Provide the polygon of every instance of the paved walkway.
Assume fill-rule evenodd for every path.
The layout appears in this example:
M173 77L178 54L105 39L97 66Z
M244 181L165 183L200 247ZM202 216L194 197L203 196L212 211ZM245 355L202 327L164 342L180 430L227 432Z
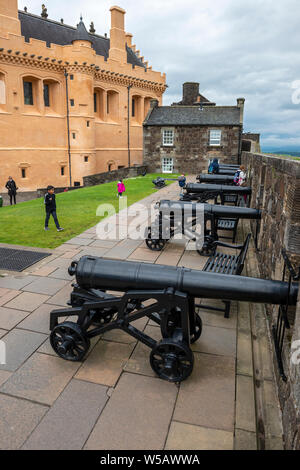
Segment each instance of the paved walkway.
M53 255L21 275L0 277L0 337L7 345L7 365L0 367L0 449L175 449L257 449L256 412L257 391L254 385L251 332L251 316L259 311L251 305L233 302L230 319L224 319L222 313L200 310L204 325L202 337L193 347L195 362L193 375L179 386L157 379L149 364L149 349L121 331L113 331L93 340L88 356L83 363L66 362L55 355L49 343L49 315L52 310L66 305L70 295L72 282L67 272L71 260L87 254L116 259L127 259L201 269L206 260L190 250L179 240L170 242L162 253L148 251L144 242L127 239L119 242L98 239L94 227L53 251ZM264 423L266 448L281 448L281 430L267 341L261 348L264 367ZM176 183L141 201L148 206L160 198L178 199L179 191ZM157 339L161 337L159 328L145 318L137 321L137 327ZM252 249L247 271L250 276L255 267L255 256ZM239 234L242 240L248 227L242 227ZM118 219L118 226L125 224L122 215Z

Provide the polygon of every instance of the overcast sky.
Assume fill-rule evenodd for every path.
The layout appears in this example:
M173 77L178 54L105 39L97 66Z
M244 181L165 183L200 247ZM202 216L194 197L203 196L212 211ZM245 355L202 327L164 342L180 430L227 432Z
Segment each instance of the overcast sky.
M181 99L182 85L186 80L200 82L200 92L219 105L235 105L237 97L245 97L245 131L262 133L263 148L294 149L300 151L300 0L118 0L115 4L113 0L45 0L50 19L59 20L64 17L64 22L75 26L78 22L81 12L87 27L93 20L98 34L110 33L110 6L117 4L126 10L126 31L133 34L133 42L154 70L166 72L168 88L164 96L165 106ZM19 8L28 7L28 12L40 14L42 0L19 0Z

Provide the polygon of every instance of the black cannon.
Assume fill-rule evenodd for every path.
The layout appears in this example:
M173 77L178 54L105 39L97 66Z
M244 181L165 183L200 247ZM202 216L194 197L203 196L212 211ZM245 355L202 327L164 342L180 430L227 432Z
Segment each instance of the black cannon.
M71 307L53 311L50 315L50 343L55 352L64 359L71 361L81 361L89 350L90 339L115 329L121 329L151 348L150 359L151 367L160 378L173 382L182 382L192 373L194 360L190 345L200 338L202 331L202 322L196 311L195 298L230 300L287 305L297 305L298 284L203 272L195 270L143 263L113 260L84 256L77 262L73 262L69 270L70 275L77 275L70 301ZM156 341L132 325L134 321L146 316L160 326L162 341ZM58 323L59 318L76 316L77 322L66 321ZM107 290L123 293L119 296L108 294Z
M166 181L178 181L178 179L166 178L159 177L152 181L155 186L157 189L161 189L166 186Z
M230 185L234 185L234 176L230 175L223 175L219 174L202 174L198 175L196 179L200 183L211 184Z
M218 174L219 175L225 175L234 176L237 171L237 169L233 169L229 168L228 169L220 168Z
M225 203L232 203L236 206L238 204L239 196L248 196L247 204L249 207L252 191L250 187L231 186L221 185L189 183L185 186L185 194L181 198L182 201L196 201L200 203L204 203L212 199L216 202L214 203L217 204L220 197L221 204L225 206Z
M183 234L189 239L199 243L198 253L203 256L210 256L216 251L216 245L214 242L219 240L218 230L233 231L232 243L235 242L239 219L257 220L255 243L256 247L259 228L259 222L261 219L261 212L260 210L243 207L234 207L217 205L203 204L203 211L204 218L200 221L200 211L202 208L199 204L181 201L162 200L157 205L158 211L158 215L153 224L146 229L145 240L147 247L153 251L161 251L169 240L177 234ZM193 227L202 222L205 224L201 227L202 233L202 237L193 231ZM207 226L210 221L210 227Z

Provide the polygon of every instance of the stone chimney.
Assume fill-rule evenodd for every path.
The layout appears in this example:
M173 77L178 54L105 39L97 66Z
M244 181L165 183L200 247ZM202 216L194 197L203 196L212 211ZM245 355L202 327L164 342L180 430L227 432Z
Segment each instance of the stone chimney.
M153 109L158 107L159 103L160 102L156 99L151 99L150 102L150 109Z
M240 108L240 124L243 125L244 114L244 110L245 98L238 98L237 101L237 107Z
M21 35L21 31L20 22L18 18L18 0L0 0L0 35L5 36L9 33L15 34L17 35Z
M183 92L182 105L190 106L197 102L198 97L199 93L199 88L200 84L195 82L187 82L183 84Z
M129 33L126 33L125 38L126 36L126 42L128 47L131 47L132 45L132 41L133 35Z
M117 6L110 7L111 15L111 19L110 42L109 59L117 61L121 63L127 63L126 40L124 25L125 19L125 10Z

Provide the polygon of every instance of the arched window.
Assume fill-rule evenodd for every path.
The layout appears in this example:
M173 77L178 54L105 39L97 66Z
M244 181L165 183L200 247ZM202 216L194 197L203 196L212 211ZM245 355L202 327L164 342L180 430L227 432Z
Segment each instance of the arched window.
M133 95L132 97L131 108L131 112L132 122L136 124L141 124L142 122L142 105L143 101L141 96L137 95Z
M107 92L107 105L106 109L107 119L111 121L118 122L119 118L119 94L116 92L111 90Z
M39 93L39 85L40 81L38 78L31 76L24 76L23 79L23 93L25 110L32 111L30 110L40 111L42 104L42 98Z
M5 77L4 73L1 73L0 71L0 110L5 108L6 102L6 86Z
M105 114L105 91L102 89L98 87L94 89L94 111L96 118L97 119L104 120Z
M47 79L43 81L43 101L45 112L54 112L58 113L60 109L60 83L57 81L53 79Z

